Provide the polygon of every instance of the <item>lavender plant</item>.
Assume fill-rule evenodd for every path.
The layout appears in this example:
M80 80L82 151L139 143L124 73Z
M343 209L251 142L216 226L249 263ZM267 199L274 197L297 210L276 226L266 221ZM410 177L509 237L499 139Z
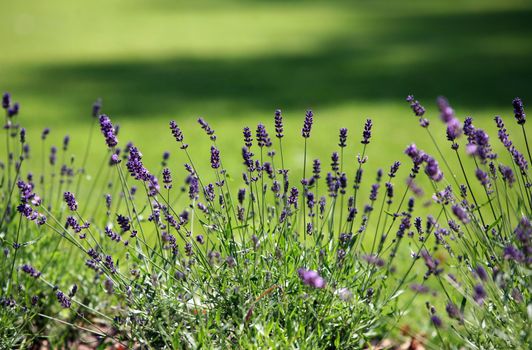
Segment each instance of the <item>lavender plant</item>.
M500 116L495 119L507 155L495 155L486 132L473 126L471 117L460 122L446 99L437 99L450 150L455 154L459 172L455 173L432 132L425 108L410 95L407 100L434 144L434 152L428 153L411 144L394 162L371 178L367 174L368 148L373 146L371 118L366 121L356 139L348 128L340 128L337 142L333 142L330 160L308 159L308 146L320 117L307 110L301 131L302 161L291 169L283 156L284 122L280 109L272 117L276 143L269 137L267 122L243 129L241 170L224 168L224 159L231 155L219 147L217 133L203 117L197 122L206 135L201 147L209 151L209 159L192 158L185 133L174 120L169 123L170 133L186 162L181 167L165 152L159 169L147 169L140 149L131 142L124 145L118 139L119 130L98 100L92 107L93 121L87 144L93 147L92 128L99 121L102 167L91 169L86 152L80 164L68 156L69 137L63 137L62 147L49 146L50 128L41 132L41 169L31 162L26 130L18 124L19 107L6 93L1 103L5 111L6 159L2 164L0 241L4 254L1 271L0 341L10 348L27 348L49 340L53 346L73 346L80 338L91 337L94 346L112 345L133 348L259 347L368 348L388 337L399 337L400 322L415 307L427 303L427 317L423 319L432 331L424 343L427 348L524 348L530 341L531 188L528 167L530 162L523 104L518 98L513 103L516 119L522 130L529 160L514 146ZM423 194L417 182L429 185L430 207L421 206ZM347 145L357 145L355 154L347 153ZM347 167L348 159L356 159L356 168ZM89 184L86 173L96 174ZM302 174L292 170L301 165Z

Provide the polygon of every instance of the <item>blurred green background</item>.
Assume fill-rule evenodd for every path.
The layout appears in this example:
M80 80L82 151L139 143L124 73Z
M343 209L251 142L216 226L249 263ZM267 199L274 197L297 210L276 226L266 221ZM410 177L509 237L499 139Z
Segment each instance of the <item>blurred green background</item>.
M209 147L194 122L199 115L205 117L218 132L222 155L239 151L241 127L263 121L271 128L273 111L281 107L291 130L287 131L288 152L300 165L302 140L299 135L305 109L312 108L316 115L316 128L310 143L310 156L325 156L335 149L338 127L350 127L352 154L360 151L358 140L366 116L374 119L376 147L370 150L383 167L398 157L405 144L414 141L423 144L426 135L416 136L421 130L403 98L411 92L427 107L434 126L440 127L434 101L439 94L447 96L460 117L472 114L480 125L493 129L491 120L495 114L502 114L513 129L511 99L521 96L526 103L532 101L532 2L511 0L447 1L197 1L151 0L103 1L27 0L22 1L2 1L0 5L0 89L10 91L22 105L21 122L27 127L32 138L37 139L43 127L50 126L55 144L60 142L65 133L72 135L72 153L81 153L86 144L92 102L99 97L103 98L105 112L122 125L120 141L134 140L145 154L148 163L157 164L164 149L178 152L166 125L173 118L182 126L193 151L207 155ZM104 150L103 140L97 138L91 148L91 159ZM238 157L226 157L226 166L241 163ZM444 131L441 127L436 136L444 137Z

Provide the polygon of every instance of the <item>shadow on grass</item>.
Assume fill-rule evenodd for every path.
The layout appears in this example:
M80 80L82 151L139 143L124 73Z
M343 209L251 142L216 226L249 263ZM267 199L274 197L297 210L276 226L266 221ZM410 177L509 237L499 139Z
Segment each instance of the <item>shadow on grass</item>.
M372 36L365 38L353 36L347 27L344 34L323 42L319 49L306 54L276 55L274 46L270 56L233 59L177 57L150 61L119 61L36 67L31 79L18 88L45 96L47 89L51 100L86 105L88 97L102 96L113 108L112 112L129 117L183 112L183 106L214 106L221 103L228 107L270 111L277 107L301 110L309 106L324 108L345 103L376 103L386 101L401 102L407 93L414 93L429 104L439 94L447 95L454 104L471 108L509 106L511 99L518 95L532 103L532 9L520 11L491 12L448 15L400 16L376 24ZM223 114L230 118L226 109ZM48 89L52 81L54 88Z

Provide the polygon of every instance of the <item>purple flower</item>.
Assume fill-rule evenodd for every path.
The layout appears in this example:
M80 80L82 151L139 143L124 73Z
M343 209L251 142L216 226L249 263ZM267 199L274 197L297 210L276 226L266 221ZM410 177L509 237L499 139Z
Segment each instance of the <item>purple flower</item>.
M473 290L473 299L480 305L482 305L484 301L484 300L487 296L487 295L484 288L481 284L476 284Z
M252 145L252 133L249 127L244 127L243 129L244 143L247 148L250 148Z
M299 268L301 269L298 269L298 274L303 283L309 286L316 288L323 288L327 285L326 284L325 280L318 274L318 272L311 270L307 270L303 268Z
M374 265L378 267L380 267L384 266L385 263L383 259L379 258L377 255L373 254L369 254L367 255L363 255L362 258L364 260L369 264Z
M41 272L40 272L32 266L27 264L24 264L21 268L23 272L27 273L28 274L32 277L34 278L38 278L41 276Z
M416 116L421 117L425 114L425 110L417 100L415 100L413 95L408 95L406 99L407 102L409 102L412 109L412 110Z
M446 306L446 311L448 315L450 318L458 320L462 320L463 318L463 316L457 305L451 302L448 302Z
M52 146L50 150L50 154L49 159L51 165L55 165L57 157L57 148L54 146Z
M182 144L181 149L185 149L189 146L183 143L184 138L183 134L181 130L175 121L172 120L169 125L170 125L170 127L172 134L176 140L178 142L182 143Z
M199 119L197 120L201 127L206 133L206 134L210 136L211 141L215 141L216 140L216 136L214 133L214 131L204 119L200 117Z
M131 227L129 218L119 214L117 216L117 222L119 225L122 231L122 232L126 232L130 230Z
M462 223L466 224L470 222L470 220L466 210L462 207L459 205L453 205L452 208L452 210L454 214Z
M522 262L526 259L523 253L513 245L509 245L504 248L503 255L504 259L509 260L513 260L517 262Z
M399 161L395 161L391 167L390 166L390 170L388 174L390 178L394 178L401 164Z
M10 107L11 99L10 93L6 92L3 94L2 101L2 108L4 108L6 110Z
M16 116L19 112L20 108L20 106L18 102L15 102L12 107L7 110L7 113L8 117L12 117Z
M314 179L318 179L320 178L321 168L321 163L319 159L315 159L313 162L313 175Z
M501 174L503 179L508 185L511 188L513 184L516 181L513 170L509 167L508 167L501 164L499 166L499 170Z
M475 174L477 178L481 183L483 186L487 186L488 185L490 181L489 180L488 174L480 169L481 168L477 168Z
M430 291L429 287L426 286L421 284L412 284L411 286L410 284L410 289L415 292L421 294L425 294L429 292Z
M526 245L530 244L530 242L532 234L532 226L529 219L525 216L523 216L514 231L515 234L517 239L521 242Z
M218 169L220 166L220 153L218 149L216 147L212 146L211 147L211 167L214 169Z
M274 120L276 133L276 137L280 139L284 136L283 133L283 121L281 111L282 110L278 109L275 111Z
M170 170L168 168L164 168L162 172L164 186L167 190L168 189L172 188L172 179Z
M348 130L347 128L341 128L339 131L339 147L343 148L346 147L347 134Z
M302 128L302 136L305 138L309 138L313 122L313 112L310 110L309 109L306 113L304 121L304 124Z
M507 150L511 151L512 143L512 141L510 141L509 136L506 129L501 117L497 115L494 119L499 130L498 131L498 135L499 139L503 144Z
M435 314L431 316L431 321L433 325L437 328L441 328L443 324L441 319L436 315Z
M20 141L23 145L25 143L26 137L26 130L25 128L21 128L20 131L19 136L20 134Z
M256 135L257 143L259 147L265 147L263 146L269 147L273 144L272 143L266 130L264 125L260 122L257 126Z
M437 100L438 107L440 111L440 118L441 118L443 122L448 123L454 118L454 111L447 101L444 97L440 96Z
M103 99L99 98L93 103L92 108L92 116L97 118L100 113L102 106L102 100Z
M61 291L59 289L56 293L56 296L59 302L63 308L69 308L71 307L71 303L70 299Z
M461 124L457 118L452 118L447 124L447 138L449 141L453 141L461 135L462 131Z
M118 141L115 134L115 129L112 124L108 116L106 115L101 115L99 119L101 131L106 140L106 142L109 148L115 147L118 143Z
M45 128L45 130L44 128L41 135L41 139L44 141L49 133L50 133L50 129L49 128Z
M64 198L65 202L70 210L72 211L76 211L78 207L78 205L73 194L72 193L67 191L67 192L64 193Z
M366 145L369 144L371 136L372 122L372 120L371 119L367 119L365 123L363 132L362 136L362 140L361 143Z
M371 187L370 195L369 197L370 201L375 201L377 197L378 192L379 184L373 184Z
M126 166L128 170L133 177L138 180L145 181L149 181L149 174L148 170L144 166L142 162L142 155L138 149L135 146L131 145L129 152L128 160Z
M443 174L440 169L438 163L434 158L430 156L425 154L424 158L426 163L425 172L431 179L437 182L442 180L443 178Z
M292 187L290 193L290 195L288 199L288 203L289 205L293 205L296 209L297 207L298 197L299 193L298 189L296 187Z
M524 107L522 101L519 97L516 97L512 102L514 109L514 114L518 124L520 125L524 125L526 121L526 115L524 112Z
M485 269L480 265L479 265L475 268L475 272L478 277L483 281L487 281L488 279L488 275Z

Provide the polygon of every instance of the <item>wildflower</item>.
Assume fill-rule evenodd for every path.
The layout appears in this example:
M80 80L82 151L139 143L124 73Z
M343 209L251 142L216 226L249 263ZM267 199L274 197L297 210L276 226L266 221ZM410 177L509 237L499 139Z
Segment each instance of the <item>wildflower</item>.
M44 141L49 134L50 133L50 129L49 128L45 128L45 130L44 128L41 135L41 139Z
M406 99L407 102L409 102L412 109L412 110L416 116L421 117L425 114L425 110L423 106L416 100L415 100L413 95L408 95Z
M341 128L339 131L339 147L343 148L346 147L347 134L348 130L347 128Z
M133 177L138 180L145 181L149 181L149 174L148 170L144 166L142 162L142 155L138 149L135 146L131 145L129 152L128 160L126 166L128 170Z
M92 108L92 116L97 118L101 110L102 106L102 102L101 98L99 98L93 103Z
M437 328L441 328L443 324L442 320L436 315L435 314L431 316L431 321L433 325Z
M201 127L206 133L206 134L210 136L211 141L215 141L216 140L216 136L214 131L204 119L200 117L198 120L197 120Z
M218 169L220 166L220 153L218 149L216 147L212 146L211 147L211 167L214 169Z
M455 215L461 222L465 224L469 223L470 220L466 211L466 210L459 205L453 205L452 208L452 210Z
M363 255L362 258L364 260L369 264L374 265L378 267L380 267L384 266L385 263L383 259L379 258L377 255L373 254L366 254L368 255Z
M321 163L319 159L315 159L313 162L313 175L314 179L319 179L320 177L321 167Z
M473 299L480 305L482 305L484 301L484 300L487 296L486 291L485 293L484 287L480 284L476 284L473 290Z
M283 121L281 111L282 110L278 109L275 111L274 120L276 133L276 137L280 139L284 136L283 133Z
M63 308L69 308L71 307L71 303L70 299L61 291L59 289L56 293L56 296L59 302Z
M369 144L371 136L372 122L372 120L371 119L367 119L365 125L364 124L363 137L361 143L366 145Z
M501 164L499 166L499 170L503 179L508 185L511 189L512 186L515 182L516 181L513 170L509 167L508 167Z
M2 109L3 107L6 111L10 106L11 100L11 95L7 92L6 91L3 95L2 100Z
M163 182L165 185L164 187L167 189L171 189L172 187L172 179L170 170L168 168L164 168L162 173L163 177Z
M250 148L252 145L252 135L251 131L249 127L244 127L243 130L244 139L244 143L247 148Z
M38 278L41 276L41 272L40 272L32 266L27 264L24 264L21 269L22 269L22 271L28 274L32 277L34 278Z
M288 199L288 203L289 205L293 205L296 209L297 207L298 197L299 193L298 189L296 187L292 187L290 193L290 195Z
M306 113L304 121L304 124L302 128L302 136L305 138L309 138L313 122L313 112L310 110L309 109Z
M262 148L263 146L269 147L272 145L271 141L267 132L264 125L260 122L257 127L256 133L257 145Z
M118 141L115 134L115 129L112 124L108 116L106 115L101 115L99 119L101 131L106 140L106 142L109 148L115 147L118 143Z
M390 178L394 178L401 164L399 161L395 161L390 168L388 175Z
M65 202L70 210L72 211L76 211L78 207L78 205L73 194L72 193L67 191L67 192L64 193L64 198Z
M448 315L450 318L458 320L462 320L463 318L463 316L456 304L452 303L453 302L448 302L446 306L446 311Z
M299 268L301 269L298 269L298 274L303 283L309 286L320 289L320 288L324 288L326 284L325 280L318 274L318 272L311 270L307 270L303 268Z
M131 229L130 220L129 218L119 214L117 216L117 222L119 225L122 231L122 232L126 232L130 230Z
M448 123L454 118L454 111L447 100L443 97L441 95L437 100L438 107L440 111L440 118L441 118L443 122Z
M518 124L520 125L524 125L526 121L526 114L524 113L524 109L522 101L519 97L516 97L512 102L514 109L514 114Z
M68 296L71 298L75 296L77 292L78 288L79 287L75 284L74 284L71 289Z
M429 287L426 286L421 284L411 284L410 287L411 290L417 293L421 294L425 294L429 292L430 291Z
M370 195L369 197L370 201L375 201L377 197L378 192L379 184L373 184L371 187Z

